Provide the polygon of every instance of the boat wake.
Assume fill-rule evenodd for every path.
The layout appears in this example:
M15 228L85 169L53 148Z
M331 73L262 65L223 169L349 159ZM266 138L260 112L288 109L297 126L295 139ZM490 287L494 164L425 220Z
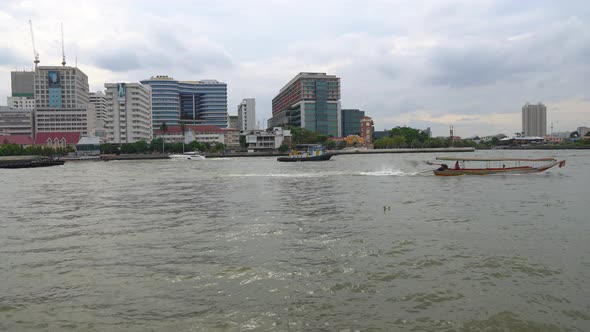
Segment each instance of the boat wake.
M387 170L373 171L359 172L358 175L365 176L415 176L420 174L424 174L421 172L405 172L398 169L391 169Z
M259 173L227 174L224 176L233 177L266 177L289 178L314 178L330 176L389 176L393 177L414 176L425 175L425 172L431 173L431 170L420 172L405 172L398 169L384 169L386 170L374 171L348 172L344 171L323 172L315 173Z

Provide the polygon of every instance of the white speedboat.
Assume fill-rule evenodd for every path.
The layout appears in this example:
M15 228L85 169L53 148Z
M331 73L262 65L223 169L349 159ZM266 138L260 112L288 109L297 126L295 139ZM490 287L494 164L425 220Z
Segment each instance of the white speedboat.
M197 152L186 152L182 154L173 154L169 155L170 159L183 160L206 160L205 156L202 155Z

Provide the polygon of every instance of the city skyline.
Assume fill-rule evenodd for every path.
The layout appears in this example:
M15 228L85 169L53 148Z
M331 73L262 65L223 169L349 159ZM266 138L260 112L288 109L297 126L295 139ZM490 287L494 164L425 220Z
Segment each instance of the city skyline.
M5 46L0 48L0 101L3 105L10 94L10 70L33 67L33 54L27 20L33 19L36 41L42 66L60 65L62 56L59 24L63 20L67 66L79 66L89 77L90 91L100 91L106 82L136 82L155 75L167 75L179 80L214 79L228 83L228 105L236 105L245 97L257 98L257 118L271 118L271 100L285 83L299 72L326 72L340 77L342 84L342 108L358 108L373 117L377 131L405 125L420 128L432 127L434 137L448 134L448 125L453 124L456 134L463 137L501 133L510 135L521 130L521 105L542 102L547 106L547 126L553 123L555 131L574 130L590 117L590 102L585 90L590 64L586 55L590 45L589 7L582 1L571 1L566 4L543 2L513 4L509 1L489 1L471 2L447 1L411 3L405 2L371 2L361 7L352 2L323 2L310 14L300 2L272 2L256 1L245 4L235 1L209 4L205 7L182 1L169 7L150 1L138 3L94 2L77 3L65 1L56 15L44 15L55 7L55 2L43 1L31 2L13 1L0 4L0 27L4 32L0 38ZM245 26L232 23L243 18L253 23Z

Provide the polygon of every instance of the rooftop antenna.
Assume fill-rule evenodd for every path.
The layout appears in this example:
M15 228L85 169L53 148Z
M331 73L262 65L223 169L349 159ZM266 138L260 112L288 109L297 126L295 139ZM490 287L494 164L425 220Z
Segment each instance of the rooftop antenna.
M34 54L34 58L35 68L36 70L39 62L40 62L39 57L39 55L36 49L34 37L33 27L32 22L33 21L29 20L29 24L30 28L32 42Z
M63 22L61 22L61 33L62 51L62 66L64 66L66 65L65 54L64 42L63 27Z

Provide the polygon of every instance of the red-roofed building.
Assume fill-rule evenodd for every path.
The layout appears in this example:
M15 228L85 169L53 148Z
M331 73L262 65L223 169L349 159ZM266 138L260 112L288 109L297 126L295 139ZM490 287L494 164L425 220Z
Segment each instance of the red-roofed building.
M34 141L30 136L26 135L0 135L0 145L5 144L13 144L25 146L30 146L34 144Z
M38 132L35 137L35 145L43 145L54 148L64 148L68 146L75 146L80 140L81 134L78 132Z

